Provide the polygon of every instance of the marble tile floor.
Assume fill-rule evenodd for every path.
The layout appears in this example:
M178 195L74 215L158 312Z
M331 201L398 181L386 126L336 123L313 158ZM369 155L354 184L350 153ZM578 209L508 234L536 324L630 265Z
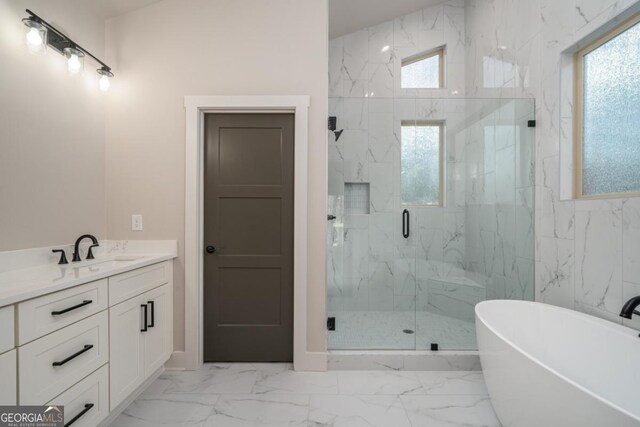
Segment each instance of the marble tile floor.
M293 372L289 364L239 364L207 364L197 371L169 371L164 373L112 423L110 427L160 427L164 426L215 427L238 426L338 426L411 427L500 426L491 405L481 372L445 371L353 371Z
M438 343L441 350L477 350L475 323L426 311L360 311L339 311L328 313L336 318L336 330L328 332L328 349L333 350L415 350L430 350L430 343ZM414 334L407 334L403 332L404 328L414 330Z

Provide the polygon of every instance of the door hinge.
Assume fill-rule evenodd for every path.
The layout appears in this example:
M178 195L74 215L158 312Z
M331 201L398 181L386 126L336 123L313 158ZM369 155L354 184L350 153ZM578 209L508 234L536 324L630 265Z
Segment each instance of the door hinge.
M330 331L335 331L336 324L335 317L328 317L327 320L327 329Z

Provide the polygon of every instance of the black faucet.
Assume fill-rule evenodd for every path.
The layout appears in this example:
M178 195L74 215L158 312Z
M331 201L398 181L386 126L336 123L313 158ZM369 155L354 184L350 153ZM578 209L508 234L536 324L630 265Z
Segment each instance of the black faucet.
M79 250L79 246L82 240L86 238L91 239L93 243L88 252L87 259L93 259L93 255L91 249L99 244L95 236L88 234L86 234L81 236L76 240L74 250L72 262L77 262L81 261Z
M625 303L621 311L620 316L627 319L631 319L633 314L640 316L640 312L635 309L640 305L640 296L635 296L637 297L632 298Z

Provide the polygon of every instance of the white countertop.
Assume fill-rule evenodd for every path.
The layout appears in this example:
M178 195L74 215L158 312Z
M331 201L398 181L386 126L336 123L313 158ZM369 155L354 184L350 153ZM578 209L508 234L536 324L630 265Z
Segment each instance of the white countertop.
M153 253L130 253L126 251L115 251L98 255L95 259L61 265L50 263L0 272L0 307L8 305L97 280L146 266L175 258L177 254L177 245L173 248L165 248L161 251L153 251Z

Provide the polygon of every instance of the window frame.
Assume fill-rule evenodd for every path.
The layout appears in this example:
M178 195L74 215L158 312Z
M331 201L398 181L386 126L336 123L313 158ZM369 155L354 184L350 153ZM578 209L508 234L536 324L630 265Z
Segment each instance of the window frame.
M406 90L433 90L446 89L445 82L445 56L446 46L444 45L408 57L401 60L400 69L400 88ZM435 56L439 56L439 82L438 87L432 88L422 87L416 88L402 87L402 68L409 65L434 57Z
M437 204L405 204L402 199L402 179L400 176L400 203L401 207L414 208L444 208L444 160L445 134L446 124L445 120L401 120L401 131L402 133L402 128L411 126L415 127L420 126L439 127L439 142L438 177L439 181L438 190L438 200ZM402 143L401 141L400 152L400 174L402 174Z
M573 191L575 199L596 199L626 197L636 197L640 196L640 191L630 192L620 192L593 194L584 194L583 188L584 156L584 141L583 137L584 115L584 60L585 56L594 51L637 24L640 24L640 13L624 21L576 52L573 59L574 78L573 99L573 142L574 182Z

